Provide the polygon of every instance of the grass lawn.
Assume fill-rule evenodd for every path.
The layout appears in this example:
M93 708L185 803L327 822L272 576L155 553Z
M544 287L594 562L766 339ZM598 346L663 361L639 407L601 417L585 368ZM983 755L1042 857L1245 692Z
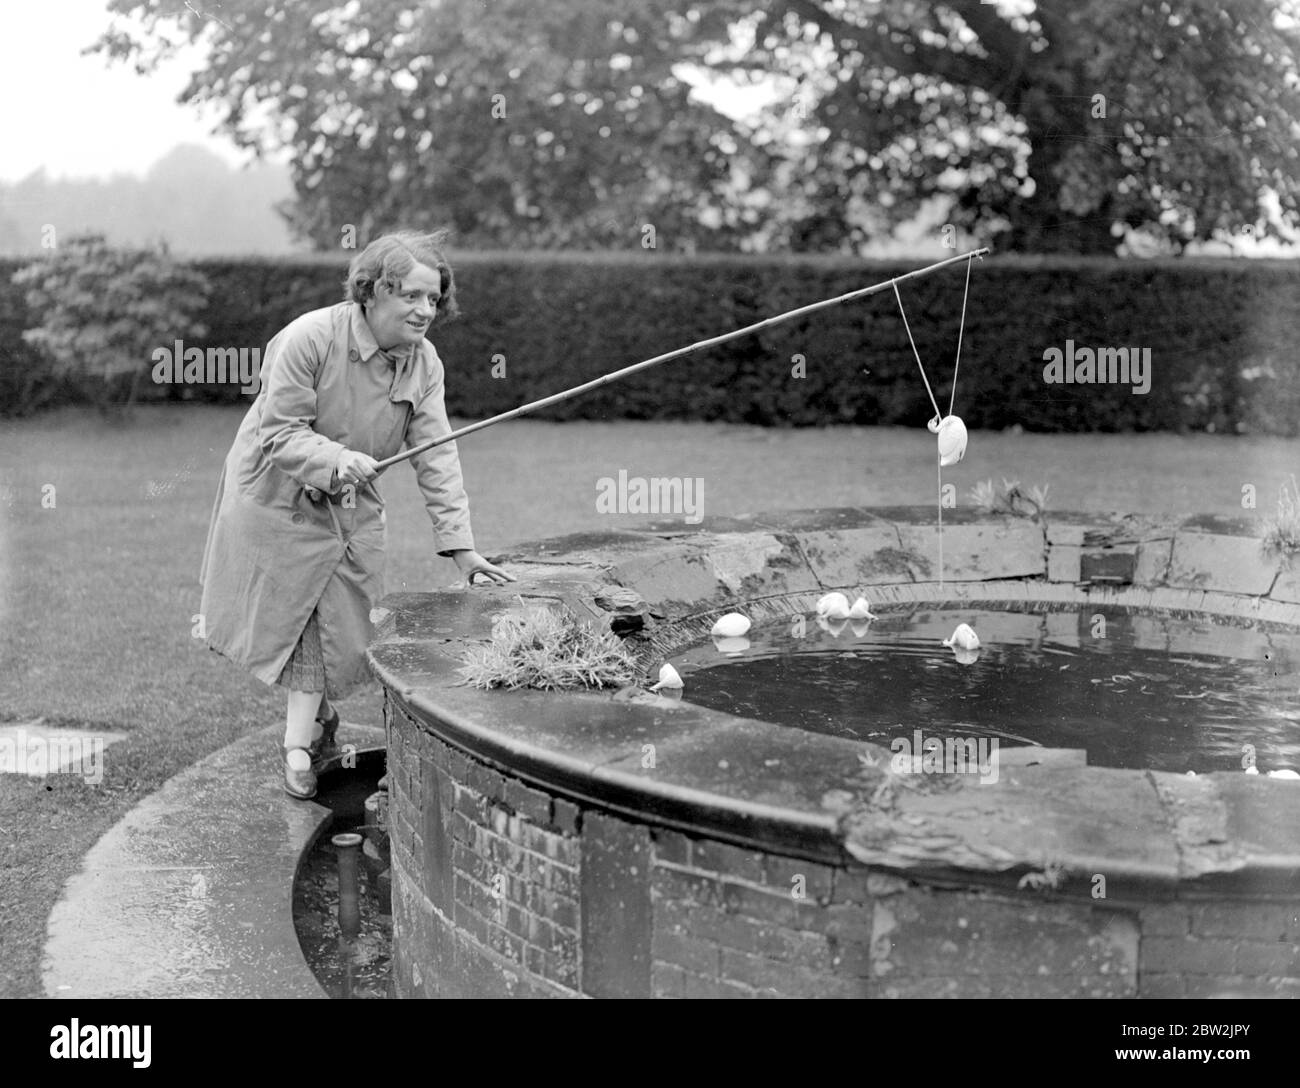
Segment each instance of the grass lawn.
M240 409L145 407L128 427L79 410L5 423L0 431L0 721L35 720L129 733L106 752L104 782L91 787L72 775L0 776L0 997L41 996L39 969L47 913L86 849L133 804L177 771L220 746L282 717L282 697L202 647L190 632L199 604L198 568L220 466L242 414ZM467 437L461 449L479 549L486 555L515 542L582 530L636 524L641 516L597 513L597 479L608 476L679 476L703 479L703 513L725 514L825 506L934 503L934 440L922 427L774 431L733 425L618 422L554 424L523 420ZM1049 509L1203 512L1240 516L1243 485L1255 486L1260 514L1273 508L1281 483L1300 470L1300 439L1206 436L1048 436L974 432L965 461L944 473L963 503L977 480L1008 477L1028 486L1050 484ZM434 555L434 540L411 471L399 466L385 478L390 540L388 589L418 591L457 580L455 565ZM349 720L380 722L381 698L373 684L341 705ZM46 485L54 487L54 507L41 506Z

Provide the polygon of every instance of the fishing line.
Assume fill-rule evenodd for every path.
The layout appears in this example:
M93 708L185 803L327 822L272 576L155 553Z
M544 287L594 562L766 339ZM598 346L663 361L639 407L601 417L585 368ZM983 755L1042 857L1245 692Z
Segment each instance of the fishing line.
M968 260L961 316L959 326L959 334L950 399L949 416L953 415L957 382L967 309L971 272L974 256ZM942 501L943 497L942 472L943 462L942 451L937 453L938 497L937 503L938 517L939 588L942 592L944 567L943 550Z
M971 270L973 263L973 256L968 261L967 272L961 317L959 328L959 338L957 348L950 402L949 414L952 414L955 401L956 387L967 308Z
M936 413L928 428L939 437L937 455L937 501L938 563L938 580L940 591L943 586L943 531L942 516L943 494L942 471L946 457L951 458L947 463L957 463L965 453L965 426L953 412L967 310L971 271L976 253L968 255L966 276L948 416L942 414L932 390L914 339L897 284L892 285L909 341L927 392ZM945 437L942 433L946 426L950 432L948 439L950 449L948 455L944 453Z
M943 487L942 480L942 457L937 455L937 475L938 479L937 486L938 542L939 561L938 565L939 577L939 588L942 592L943 584L943 573L944 569L943 556L942 491Z
M941 418L942 414L932 391L912 335L897 285L895 282L893 288L904 323L908 338L913 350L927 393L930 397L935 413L936 420Z

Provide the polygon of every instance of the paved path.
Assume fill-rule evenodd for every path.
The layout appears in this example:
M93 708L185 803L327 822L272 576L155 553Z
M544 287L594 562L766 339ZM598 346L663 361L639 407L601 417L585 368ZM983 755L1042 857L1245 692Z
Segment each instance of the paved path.
M49 919L43 967L44 988L50 997L105 998L280 998L327 997L303 959L292 921L292 882L300 857L332 817L323 805L292 800L281 789L277 747L283 726L275 725L237 741L178 774L128 812L86 855L80 872L69 880ZM385 744L382 729L343 723L339 742L369 748Z

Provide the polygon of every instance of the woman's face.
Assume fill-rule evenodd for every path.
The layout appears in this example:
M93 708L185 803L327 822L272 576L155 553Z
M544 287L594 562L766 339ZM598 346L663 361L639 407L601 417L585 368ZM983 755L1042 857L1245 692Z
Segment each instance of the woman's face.
M402 280L399 291L394 292L382 282L375 285L374 298L365 306L365 315L377 342L381 348L388 349L398 346L416 344L423 338L436 314L437 306L441 298L441 279L438 271L418 263Z

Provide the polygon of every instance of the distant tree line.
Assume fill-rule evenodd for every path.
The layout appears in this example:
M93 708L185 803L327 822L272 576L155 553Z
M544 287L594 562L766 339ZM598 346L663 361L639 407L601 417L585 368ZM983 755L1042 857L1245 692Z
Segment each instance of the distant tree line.
M53 179L40 170L13 184L0 183L0 253L19 254L51 250L62 240L87 231L100 234L116 245L143 245L164 239L175 252L194 254L283 254L296 248L284 217L276 211L276 205L294 198L289 170L281 165L257 164L245 170L234 169L218 156L200 147L181 145L159 160L143 177L119 175L103 179Z

